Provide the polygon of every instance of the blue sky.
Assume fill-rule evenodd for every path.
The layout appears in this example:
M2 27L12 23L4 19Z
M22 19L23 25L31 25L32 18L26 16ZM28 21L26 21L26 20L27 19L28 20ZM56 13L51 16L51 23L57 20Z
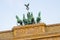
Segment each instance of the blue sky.
M21 18L19 19L22 19L22 15L25 14L26 16L27 12L25 8L24 4L30 3L30 7L29 5L30 9L30 10L28 11L33 12L35 18L36 17L37 17L39 11L41 11L41 20L42 18L41 22L43 22L47 24L51 24L60 23L60 0L0 0L0 31L10 30L14 27L12 26L16 26L16 20L15 16L17 15Z

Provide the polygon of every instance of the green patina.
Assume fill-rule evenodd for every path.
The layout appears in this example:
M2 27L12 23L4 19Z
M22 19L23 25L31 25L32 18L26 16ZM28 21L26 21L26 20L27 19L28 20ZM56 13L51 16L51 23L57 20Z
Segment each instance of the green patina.
M25 3L26 8L28 12L27 14L27 18L25 18L25 14L23 14L23 20L21 20L16 14L17 23L19 23L21 25L26 25L38 23L41 21L41 15L40 17L41 13L42 12L39 12L37 17L35 21L35 19L33 15L33 13L28 11L29 10L29 6L28 8L29 4L26 5Z

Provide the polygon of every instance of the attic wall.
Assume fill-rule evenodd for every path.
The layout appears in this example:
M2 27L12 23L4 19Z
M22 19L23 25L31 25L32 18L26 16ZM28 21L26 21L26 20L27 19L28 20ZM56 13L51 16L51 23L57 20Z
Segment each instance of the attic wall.
M11 31L3 31L5 32L0 32L0 40L12 40L13 38L13 32Z
M48 34L49 33L53 34L51 36L56 35L56 34L59 35L59 37L57 36L57 37L49 37L49 38L43 38L43 39L32 39L32 40L59 40L60 39L60 24L55 24L54 25L52 24L52 25L45 25L44 23L41 23L41 24L25 25L25 26L17 26L12 29L14 31L4 31L4 32L0 32L0 40L30 40L30 39L24 39L24 38L32 38L37 36L37 37L41 37L41 35L40 36L36 34L41 34L44 33L45 35L50 36L50 34ZM36 36L32 36L32 35L36 35ZM57 34L59 32L59 34ZM43 34L42 36L44 36ZM47 33L47 32L49 32ZM54 32L55 32L55 33ZM57 32L57 33L56 32ZM46 34L45 34L46 33ZM53 33L54 33L54 34ZM55 33L56 33L56 34Z
M47 25L46 28L46 32L53 32L51 33L56 32L60 32L60 24L58 25Z
M31 39L34 40L60 40L60 37L51 37L49 38L43 38L39 39L41 38L37 39Z
M28 25L22 26L14 27L14 36L17 37L21 37L33 35L40 34L45 32L45 29L44 25L46 24L41 23L43 24L38 24ZM41 26L41 27L40 28L40 26Z
M30 35L42 33L42 30L41 32L42 28L36 27L32 28L28 28L20 29L15 30L16 34L15 36L17 37Z

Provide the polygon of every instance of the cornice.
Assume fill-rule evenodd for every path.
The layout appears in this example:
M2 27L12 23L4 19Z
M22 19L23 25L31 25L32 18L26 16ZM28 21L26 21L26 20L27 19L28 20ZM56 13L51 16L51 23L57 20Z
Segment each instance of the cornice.
M26 36L18 37L13 38L15 39L23 39L21 38L26 39L33 39L44 38L48 38L55 37L59 37L60 36L60 32L56 32L52 33L47 33L37 34L33 35L35 34Z
M49 27L60 26L60 23L55 23L57 24L49 24L45 26Z
M12 30L8 30L6 31L1 31L0 34L3 33L7 33L12 32Z
M42 26L45 26L47 24L43 23L39 23L37 24L33 24L29 25L19 26L15 26L14 25L13 30L15 29L19 29L30 28Z

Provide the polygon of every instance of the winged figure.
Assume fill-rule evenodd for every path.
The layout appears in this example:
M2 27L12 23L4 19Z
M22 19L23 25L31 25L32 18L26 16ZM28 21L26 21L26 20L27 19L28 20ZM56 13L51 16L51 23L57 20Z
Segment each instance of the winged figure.
M29 3L27 4L25 4L27 10L29 10Z

